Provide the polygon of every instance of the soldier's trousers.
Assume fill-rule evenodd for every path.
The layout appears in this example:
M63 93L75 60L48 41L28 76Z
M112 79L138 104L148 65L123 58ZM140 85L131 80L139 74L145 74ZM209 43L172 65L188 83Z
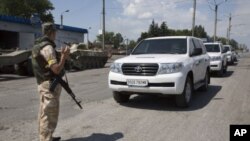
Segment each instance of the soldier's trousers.
M53 93L49 91L49 81L46 81L44 82L38 86L38 91L40 95L40 108L38 116L39 128L39 135L40 141L52 141L52 135L57 125L59 113L59 101L61 90L62 89L60 85L58 85Z

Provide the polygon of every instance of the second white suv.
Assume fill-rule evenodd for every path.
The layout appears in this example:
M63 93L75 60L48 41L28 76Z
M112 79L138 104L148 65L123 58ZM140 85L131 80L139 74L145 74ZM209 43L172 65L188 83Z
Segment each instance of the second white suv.
M231 64L233 64L237 59L236 58L236 54L234 50L231 45L225 45L223 46L226 52L227 58L227 62Z
M210 79L209 74L210 70L209 65L209 58L202 40L194 37L182 36L174 36L170 37L158 37L145 39L138 44L131 54L131 55L117 60L111 65L111 69L109 75L109 86L112 90L114 99L119 103L127 102L131 94L150 94L171 95L175 95L177 106L184 107L189 106L192 97L193 91L199 88L207 90Z
M210 67L211 71L214 71L219 72L217 73L221 76L223 76L225 72L226 74L227 68L227 63L226 50L223 49L223 45L220 43L205 43L206 48L209 56L210 56Z

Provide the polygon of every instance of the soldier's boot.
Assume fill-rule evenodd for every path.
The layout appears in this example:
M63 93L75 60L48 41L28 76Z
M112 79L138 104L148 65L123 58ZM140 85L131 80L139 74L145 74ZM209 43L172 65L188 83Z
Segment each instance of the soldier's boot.
M52 141L60 141L61 139L61 137L52 137Z

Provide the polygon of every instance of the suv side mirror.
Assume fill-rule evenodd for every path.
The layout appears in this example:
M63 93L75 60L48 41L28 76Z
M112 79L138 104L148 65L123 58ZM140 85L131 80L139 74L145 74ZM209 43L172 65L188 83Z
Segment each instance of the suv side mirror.
M202 53L202 48L195 48L192 54L191 55L191 56L195 56L203 54Z

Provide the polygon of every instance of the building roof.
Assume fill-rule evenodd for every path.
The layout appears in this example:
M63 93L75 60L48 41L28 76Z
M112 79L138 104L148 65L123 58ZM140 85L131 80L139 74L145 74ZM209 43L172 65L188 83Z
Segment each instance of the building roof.
M31 26L32 24L30 19L20 17L12 16L4 15L0 15L0 21L11 22L11 23L24 24L29 25ZM63 29L62 27L61 29L59 24L56 24L57 29L67 31L75 32L84 33L88 33L88 30L86 29L75 27L64 25L63 24Z

